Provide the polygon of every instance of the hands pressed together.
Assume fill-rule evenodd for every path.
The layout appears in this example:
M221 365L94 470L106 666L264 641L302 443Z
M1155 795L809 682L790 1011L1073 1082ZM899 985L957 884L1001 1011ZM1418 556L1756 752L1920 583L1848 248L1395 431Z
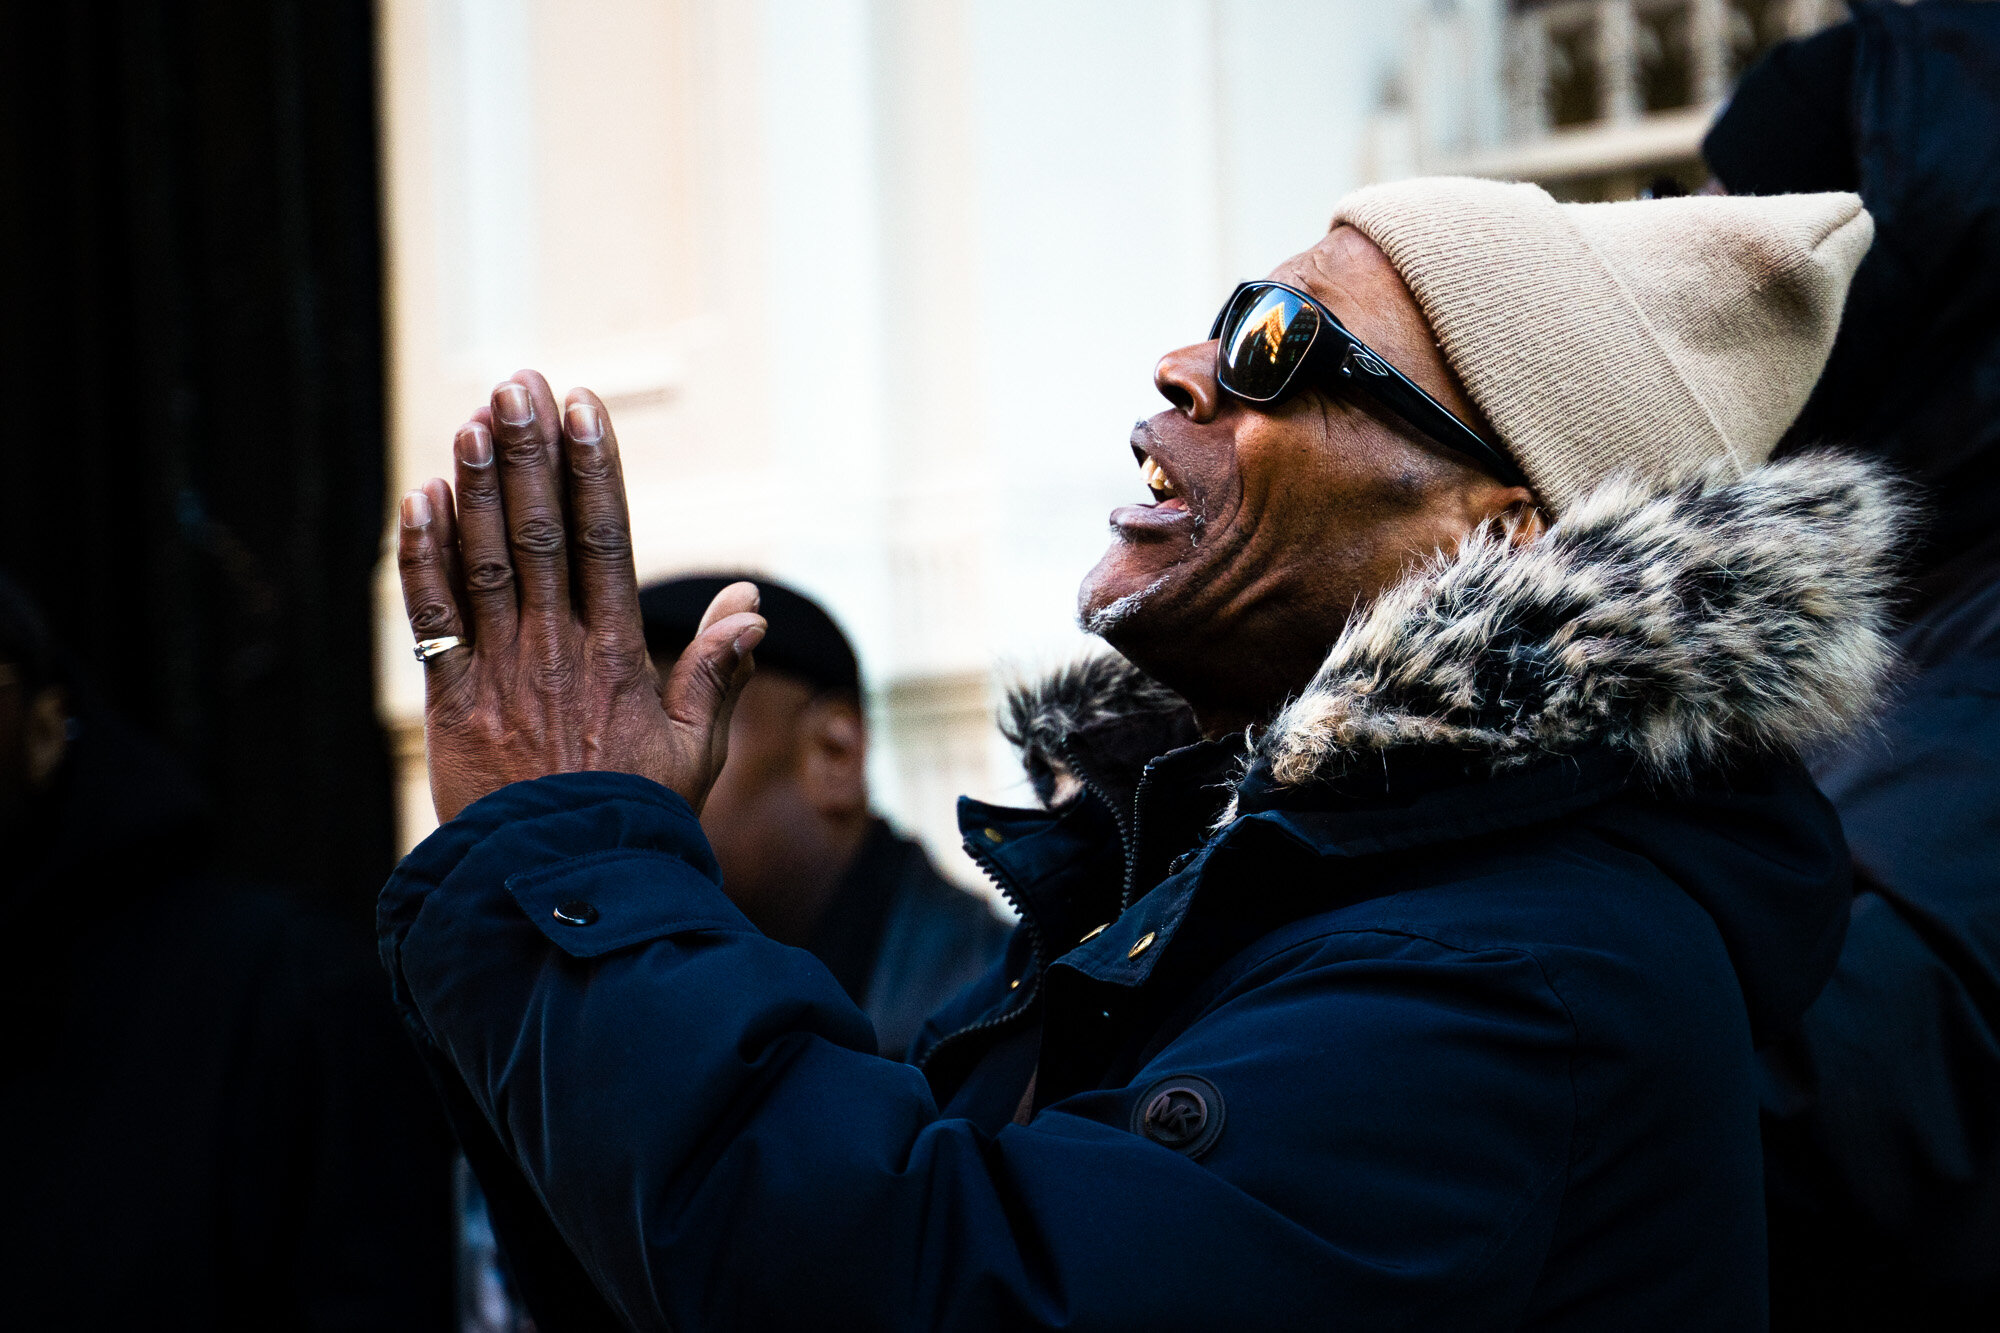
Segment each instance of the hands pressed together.
M644 641L621 464L605 407L589 390L574 390L560 409L543 376L525 370L502 384L455 436L455 485L434 478L402 502L398 563L410 625L419 640L456 636L466 641L427 660L426 741L433 798L440 821L448 821L475 800L509 783L572 770L609 770L644 775L681 794L699 811L726 757L730 710L753 668L750 654L766 631L753 584L731 584L708 607L699 633L662 683Z

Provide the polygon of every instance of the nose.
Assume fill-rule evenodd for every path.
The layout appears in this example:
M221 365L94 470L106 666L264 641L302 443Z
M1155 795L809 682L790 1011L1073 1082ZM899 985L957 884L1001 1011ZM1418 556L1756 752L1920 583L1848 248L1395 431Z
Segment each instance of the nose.
M1220 410L1222 392L1214 377L1217 342L1209 340L1172 351L1160 359L1155 368L1155 388L1177 409L1198 425L1214 421Z

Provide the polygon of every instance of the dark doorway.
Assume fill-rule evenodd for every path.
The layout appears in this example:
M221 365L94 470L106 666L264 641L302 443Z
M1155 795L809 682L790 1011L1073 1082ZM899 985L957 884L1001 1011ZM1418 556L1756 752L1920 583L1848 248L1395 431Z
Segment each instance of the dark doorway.
M370 0L81 0L13 7L0 57L0 276L8 442L0 469L0 559L44 604L54 628L117 708L167 743L200 774L215 802L227 866L365 911L393 855L391 767L373 703L372 574L383 517L382 326L372 16Z

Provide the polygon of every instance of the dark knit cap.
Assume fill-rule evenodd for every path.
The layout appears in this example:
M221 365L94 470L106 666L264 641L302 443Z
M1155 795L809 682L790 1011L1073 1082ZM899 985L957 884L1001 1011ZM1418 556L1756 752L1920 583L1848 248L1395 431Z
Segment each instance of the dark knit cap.
M1851 98L1856 47L1855 26L1849 21L1806 38L1778 44L1745 73L1727 105L1702 143L1702 154L1710 170L1731 194L1765 195L1860 190Z
M861 687L857 658L849 641L827 611L805 594L767 577L751 573L729 572L678 577L650 584L641 590L640 601L648 650L656 658L677 656L692 641L704 612L717 593L734 582L753 582L761 592L760 612L770 624L767 635L754 652L759 669L787 674L825 691L860 695Z

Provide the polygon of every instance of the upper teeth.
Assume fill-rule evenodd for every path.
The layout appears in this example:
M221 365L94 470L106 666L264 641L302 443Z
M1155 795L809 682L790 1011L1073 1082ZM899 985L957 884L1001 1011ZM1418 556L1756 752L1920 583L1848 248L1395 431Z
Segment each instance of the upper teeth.
M1162 498L1172 498L1176 493L1175 489L1160 465L1148 455L1142 462L1142 476L1147 486Z

